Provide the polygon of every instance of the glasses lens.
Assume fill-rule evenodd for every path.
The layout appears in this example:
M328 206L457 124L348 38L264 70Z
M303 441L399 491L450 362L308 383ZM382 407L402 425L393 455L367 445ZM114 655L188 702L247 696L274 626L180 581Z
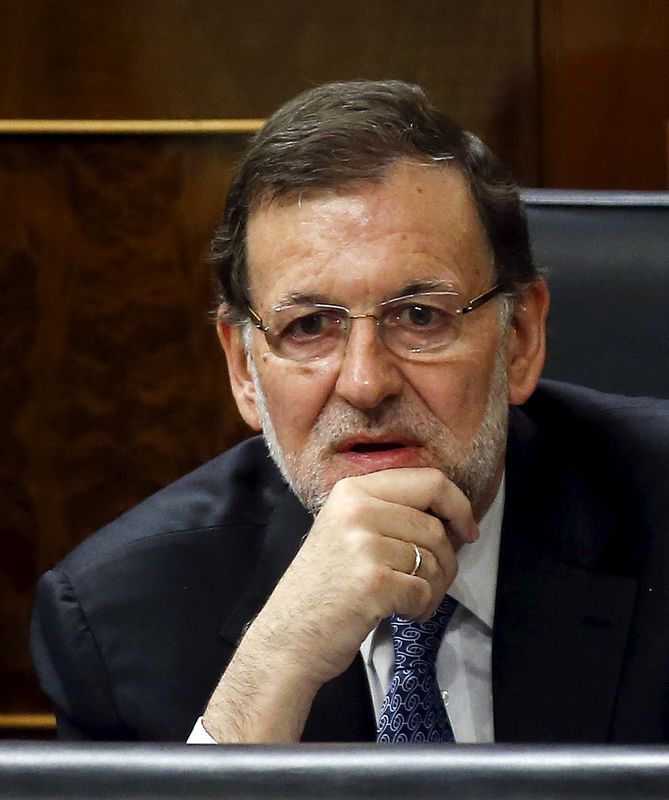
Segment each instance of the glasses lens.
M277 354L282 357L297 361L307 361L325 357L337 349L345 337L347 313L345 309L334 307L304 306L287 306L273 309L267 321L270 343Z
M439 358L444 350L458 339L462 325L462 298L456 292L433 292L405 296L382 303L374 316L380 326L380 333L387 347L402 358L418 361L427 361ZM324 304L308 305L276 306L264 320L267 340L274 352L281 357L300 362L325 358L341 349L346 339L350 312L344 307Z
M381 320L384 340L389 348L400 355L418 360L428 360L457 340L461 330L462 316L459 311L460 297L455 293L428 293L404 297L393 301L383 307Z

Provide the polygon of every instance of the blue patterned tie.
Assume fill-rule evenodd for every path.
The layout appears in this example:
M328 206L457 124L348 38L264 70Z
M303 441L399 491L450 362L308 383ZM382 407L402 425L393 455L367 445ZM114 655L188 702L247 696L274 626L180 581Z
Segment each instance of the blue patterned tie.
M377 742L454 742L454 734L441 695L436 677L436 657L447 626L458 602L447 595L433 616L426 622L422 624L396 616L390 618L395 656L395 671L379 717L377 737Z

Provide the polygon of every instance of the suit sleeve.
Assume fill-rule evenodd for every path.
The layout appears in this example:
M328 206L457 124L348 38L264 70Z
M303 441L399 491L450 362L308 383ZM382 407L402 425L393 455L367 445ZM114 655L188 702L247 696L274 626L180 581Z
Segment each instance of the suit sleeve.
M58 724L58 737L64 739L99 739L103 740L134 739L133 733L123 726L118 716L105 665L96 639L70 580L62 571L55 569L45 574L38 584L31 628L31 644L33 659L42 688L52 700Z

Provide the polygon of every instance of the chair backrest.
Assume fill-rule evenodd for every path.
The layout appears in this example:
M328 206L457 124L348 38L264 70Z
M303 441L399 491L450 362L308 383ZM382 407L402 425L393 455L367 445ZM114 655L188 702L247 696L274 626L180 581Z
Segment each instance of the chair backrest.
M523 190L522 194L528 221L535 259L547 268L552 300L548 328L548 355L544 376L576 383L611 392L669 398L669 192L618 192L555 190Z

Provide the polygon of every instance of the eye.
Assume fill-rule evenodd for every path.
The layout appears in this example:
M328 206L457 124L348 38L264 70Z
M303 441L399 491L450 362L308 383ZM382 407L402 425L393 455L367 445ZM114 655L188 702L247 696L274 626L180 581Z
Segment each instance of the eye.
M426 304L421 304L413 302L397 307L390 313L388 321L389 325L411 329L430 329L437 328L449 323L450 319L450 314L442 309Z
M337 332L340 328L342 320L336 313L332 312L317 311L299 316L284 327L280 334L283 339L288 339L294 341L306 341L324 337Z

